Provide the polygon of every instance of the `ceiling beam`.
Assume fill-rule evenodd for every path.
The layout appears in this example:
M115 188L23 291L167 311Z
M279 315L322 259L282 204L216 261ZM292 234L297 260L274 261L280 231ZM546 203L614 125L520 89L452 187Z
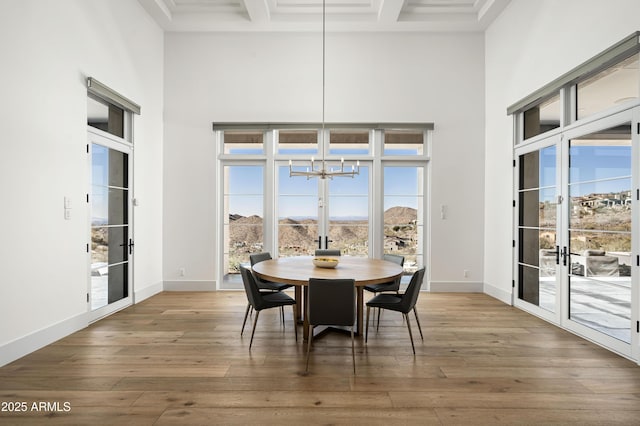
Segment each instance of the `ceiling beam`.
M162 28L166 28L173 19L172 13L170 9L165 0L138 0L139 2L147 12ZM167 0L170 4L174 4L172 0Z
M405 2L405 0L381 0L380 7L378 13L378 22L397 22Z
M266 0L242 0L248 13L251 22L261 23L270 22L270 11Z

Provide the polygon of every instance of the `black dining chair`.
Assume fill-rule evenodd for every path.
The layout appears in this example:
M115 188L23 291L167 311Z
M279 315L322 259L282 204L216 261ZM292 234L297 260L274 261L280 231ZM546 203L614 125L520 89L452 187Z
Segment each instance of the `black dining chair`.
M394 292L399 293L401 278L400 276L394 280L389 282L368 285L364 286L364 290L374 293L374 297L377 293L386 292ZM383 260L395 263L402 267L404 264L405 256L390 254L383 254ZM382 310L378 309L377 320L379 324L381 311Z
M367 312L365 330L365 344L368 339L368 332L370 308L374 308L385 309L400 312L403 314L406 321L414 355L415 355L415 347L410 326L408 313L413 309L422 340L424 340L419 320L417 311L415 307L423 281L425 272L425 266L414 273L408 286L406 291L402 294L395 294L383 293L376 296L366 303L367 307ZM379 328L379 319L378 321L378 330Z
M315 256L341 256L341 250L339 249L316 249L315 252Z
M356 371L355 366L354 327L356 314L355 303L355 279L320 279L310 278L308 285L307 307L308 327L308 341L306 363L306 368L305 372L308 372L309 366L309 356L313 338L313 328L318 325L335 326L351 326L351 332L352 356L354 375Z
M254 277L260 290L260 291L275 292L282 291L291 287L292 285L264 280L254 275ZM271 260L272 258L269 252L261 252L259 253L250 254L249 259L252 267L256 264L266 260ZM284 322L284 310L282 307L281 312L282 321ZM249 304L247 308L249 312L251 309Z
M388 292L393 291L397 293L399 289L401 277L389 282L377 284L373 284L364 286L364 290L366 290L375 294L382 292ZM392 262L397 264L402 267L404 264L404 256L399 255L387 254L383 254L383 260Z
M281 283L263 280L256 276L257 283L260 290L275 291L281 291L292 287L292 285ZM252 267L256 264L266 260L271 260L272 258L269 252L262 252L258 253L250 254L249 259Z
M260 311L271 308L282 307L289 305L293 306L294 329L296 341L297 341L297 327L295 323L296 309L296 301L285 293L279 292L273 292L265 293L260 291L256 281L252 272L243 266L240 266L242 278L249 305L255 310L255 315L251 337L249 348L250 351ZM241 334L242 336L249 311L248 307L244 319ZM284 321L283 328L284 330Z

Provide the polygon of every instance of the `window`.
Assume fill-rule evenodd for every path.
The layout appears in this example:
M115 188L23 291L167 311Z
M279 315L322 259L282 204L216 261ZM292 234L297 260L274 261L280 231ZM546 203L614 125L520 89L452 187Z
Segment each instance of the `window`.
M263 145L264 136L263 131L224 131L224 154L264 154L264 143Z
M423 155L425 151L424 148L424 131L420 130L384 130L384 155Z
M278 134L278 154L301 154L318 155L318 130L281 130L277 132Z
M424 236L424 190L423 186L424 178L424 167L420 166L406 165L408 166L390 166L384 167L384 205L383 209L384 235L384 253L401 255L405 257L404 268L406 273L413 273L424 264L424 248L423 244Z
M264 245L264 196L263 192L264 186L264 167L260 165L235 165L231 166L224 166L224 183L225 187L224 196L224 262L224 275L240 273L239 266L244 263L249 263L249 254L263 251Z
M87 107L88 117L87 122L89 126L96 128L121 138L125 138L125 113L123 109L89 94Z
M637 52L636 54L616 64L601 71L577 84L577 109L576 116L578 120L585 118L613 106L629 102L638 100L640 93L640 73L639 60L640 56Z
M525 140L538 135L560 127L560 117L561 113L560 104L560 97L559 94L539 103L523 112L524 123L523 121L524 138Z
M338 155L359 154L369 154L369 144L370 136L368 130L330 130L330 138L329 153Z
M369 127L358 124L351 128L342 124L337 128L321 128L315 123L303 123L294 127L291 123L248 124L244 126L233 123L215 123L213 127L218 143L218 179L222 219L218 229L219 236L218 281L223 289L242 289L238 265L249 262L249 253L268 251L273 257L312 256L317 248L340 249L344 255L379 257L385 252L405 255L405 270L410 274L425 264L425 193L427 138L431 125L418 123L396 128L381 128L376 124ZM317 166L324 154L327 168L340 167L344 155L345 169L359 163L360 173L352 178L319 179L289 176L289 162L300 168L311 167L312 157ZM387 134L387 150L383 153L383 136Z

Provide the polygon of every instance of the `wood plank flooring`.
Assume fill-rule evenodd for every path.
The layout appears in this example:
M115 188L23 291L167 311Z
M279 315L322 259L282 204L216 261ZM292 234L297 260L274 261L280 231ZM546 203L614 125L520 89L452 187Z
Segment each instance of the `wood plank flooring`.
M294 339L291 309L286 310L284 331L275 308L261 312L251 353L248 349L252 324L239 336L247 298L243 292L166 292L130 307L0 369L0 425L60 424L97 425L332 424L391 425L395 424L452 425L574 424L579 425L640 424L640 366L521 311L482 294L422 293L417 304L425 339L421 342L414 320L412 324L417 354L413 356L407 330L400 314L384 311L379 332L371 327L367 346L360 338L356 343L356 377L352 373L350 337L332 332L313 342L309 375L304 376L305 344ZM15 411L23 401L27 411Z

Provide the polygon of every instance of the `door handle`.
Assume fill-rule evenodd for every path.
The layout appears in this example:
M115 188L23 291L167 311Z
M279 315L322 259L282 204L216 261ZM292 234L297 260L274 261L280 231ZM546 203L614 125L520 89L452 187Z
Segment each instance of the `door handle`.
M325 249L328 249L329 242L333 242L333 240L329 240L329 237L327 236L325 236Z
M133 250L134 243L132 239L130 237L128 246L129 248L129 255L131 255Z
M322 249L322 238L320 235L318 238L318 249Z
M562 250L563 264L565 267L567 264L567 257L568 253L567 248L565 245Z
M556 264L559 265L560 261L559 259L560 257L560 247L558 246L556 246L555 255L556 260Z

